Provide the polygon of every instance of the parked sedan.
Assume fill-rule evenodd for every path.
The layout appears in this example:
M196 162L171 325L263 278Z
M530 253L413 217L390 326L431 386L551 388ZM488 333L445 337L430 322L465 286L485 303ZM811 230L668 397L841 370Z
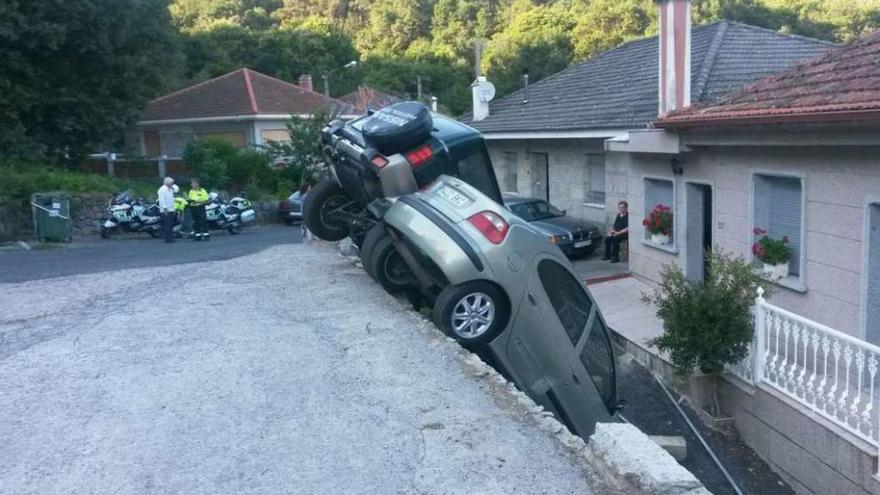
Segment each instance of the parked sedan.
M302 208L303 204L300 191L296 191L285 200L280 201L278 207L278 214L280 219L289 225L298 222L302 222Z
M586 255L592 253L602 242L602 233L598 226L567 216L565 210L560 210L545 200L508 195L504 195L505 206L518 216L528 222L539 231L544 234L551 243L555 244L568 256Z
M606 325L599 309L561 251L547 243L545 235L462 180L443 175L423 192L402 196L387 208L382 221L373 229L364 245L374 277L384 281L382 273L389 266L388 277L395 278L397 284L410 283L433 303L433 321L446 334L469 347L488 353L499 369L537 402L555 414L571 431L586 438L594 431L596 421L611 421L617 408L614 358Z

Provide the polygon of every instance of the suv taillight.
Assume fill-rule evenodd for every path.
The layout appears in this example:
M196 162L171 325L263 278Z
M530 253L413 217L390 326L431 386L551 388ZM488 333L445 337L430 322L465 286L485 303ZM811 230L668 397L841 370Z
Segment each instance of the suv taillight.
M373 164L380 169L385 167L388 163L388 161L384 156L380 155L377 155L371 159L371 163Z
M475 227L491 242L495 244L499 244L503 242L509 230L509 225L505 220L495 213L491 211L482 211L468 218L469 222Z
M415 168L421 165L430 160L433 156L433 152L430 145L426 145L408 153L405 156L407 160L413 168Z

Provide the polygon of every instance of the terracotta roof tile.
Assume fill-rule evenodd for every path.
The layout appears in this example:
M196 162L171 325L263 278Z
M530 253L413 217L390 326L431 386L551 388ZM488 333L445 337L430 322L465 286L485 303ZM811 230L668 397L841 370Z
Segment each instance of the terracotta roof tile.
M728 124L804 122L818 122L832 120L847 120L854 117L880 121L880 30L848 45L833 49L817 58L766 78L720 99L709 105L681 110L655 122L656 127L683 127L713 124Z
M351 106L342 102L289 83L246 68L243 68L221 76L196 84L156 99L148 103L140 118L143 121L181 119L192 119L264 114L311 114L317 109L329 103L341 111L351 111Z

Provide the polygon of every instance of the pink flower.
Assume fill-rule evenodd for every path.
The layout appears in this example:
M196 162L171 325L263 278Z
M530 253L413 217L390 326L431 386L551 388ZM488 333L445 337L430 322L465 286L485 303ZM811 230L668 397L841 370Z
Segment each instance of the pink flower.
M767 231L759 227L755 227L752 232L756 235L762 235L767 234Z

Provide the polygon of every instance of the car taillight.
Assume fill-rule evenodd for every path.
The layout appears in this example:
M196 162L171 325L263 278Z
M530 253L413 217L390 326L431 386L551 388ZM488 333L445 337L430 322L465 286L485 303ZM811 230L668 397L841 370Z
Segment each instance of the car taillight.
M505 220L495 213L491 211L482 211L468 218L469 222L475 227L491 242L495 244L500 244L505 238L509 230L509 225Z
M426 145L422 147L410 152L405 155L407 160L411 165L414 168L419 166L430 160L434 156L430 145Z
M371 163L372 163L379 168L383 168L388 164L388 160L383 156L381 155L377 155L371 159Z

